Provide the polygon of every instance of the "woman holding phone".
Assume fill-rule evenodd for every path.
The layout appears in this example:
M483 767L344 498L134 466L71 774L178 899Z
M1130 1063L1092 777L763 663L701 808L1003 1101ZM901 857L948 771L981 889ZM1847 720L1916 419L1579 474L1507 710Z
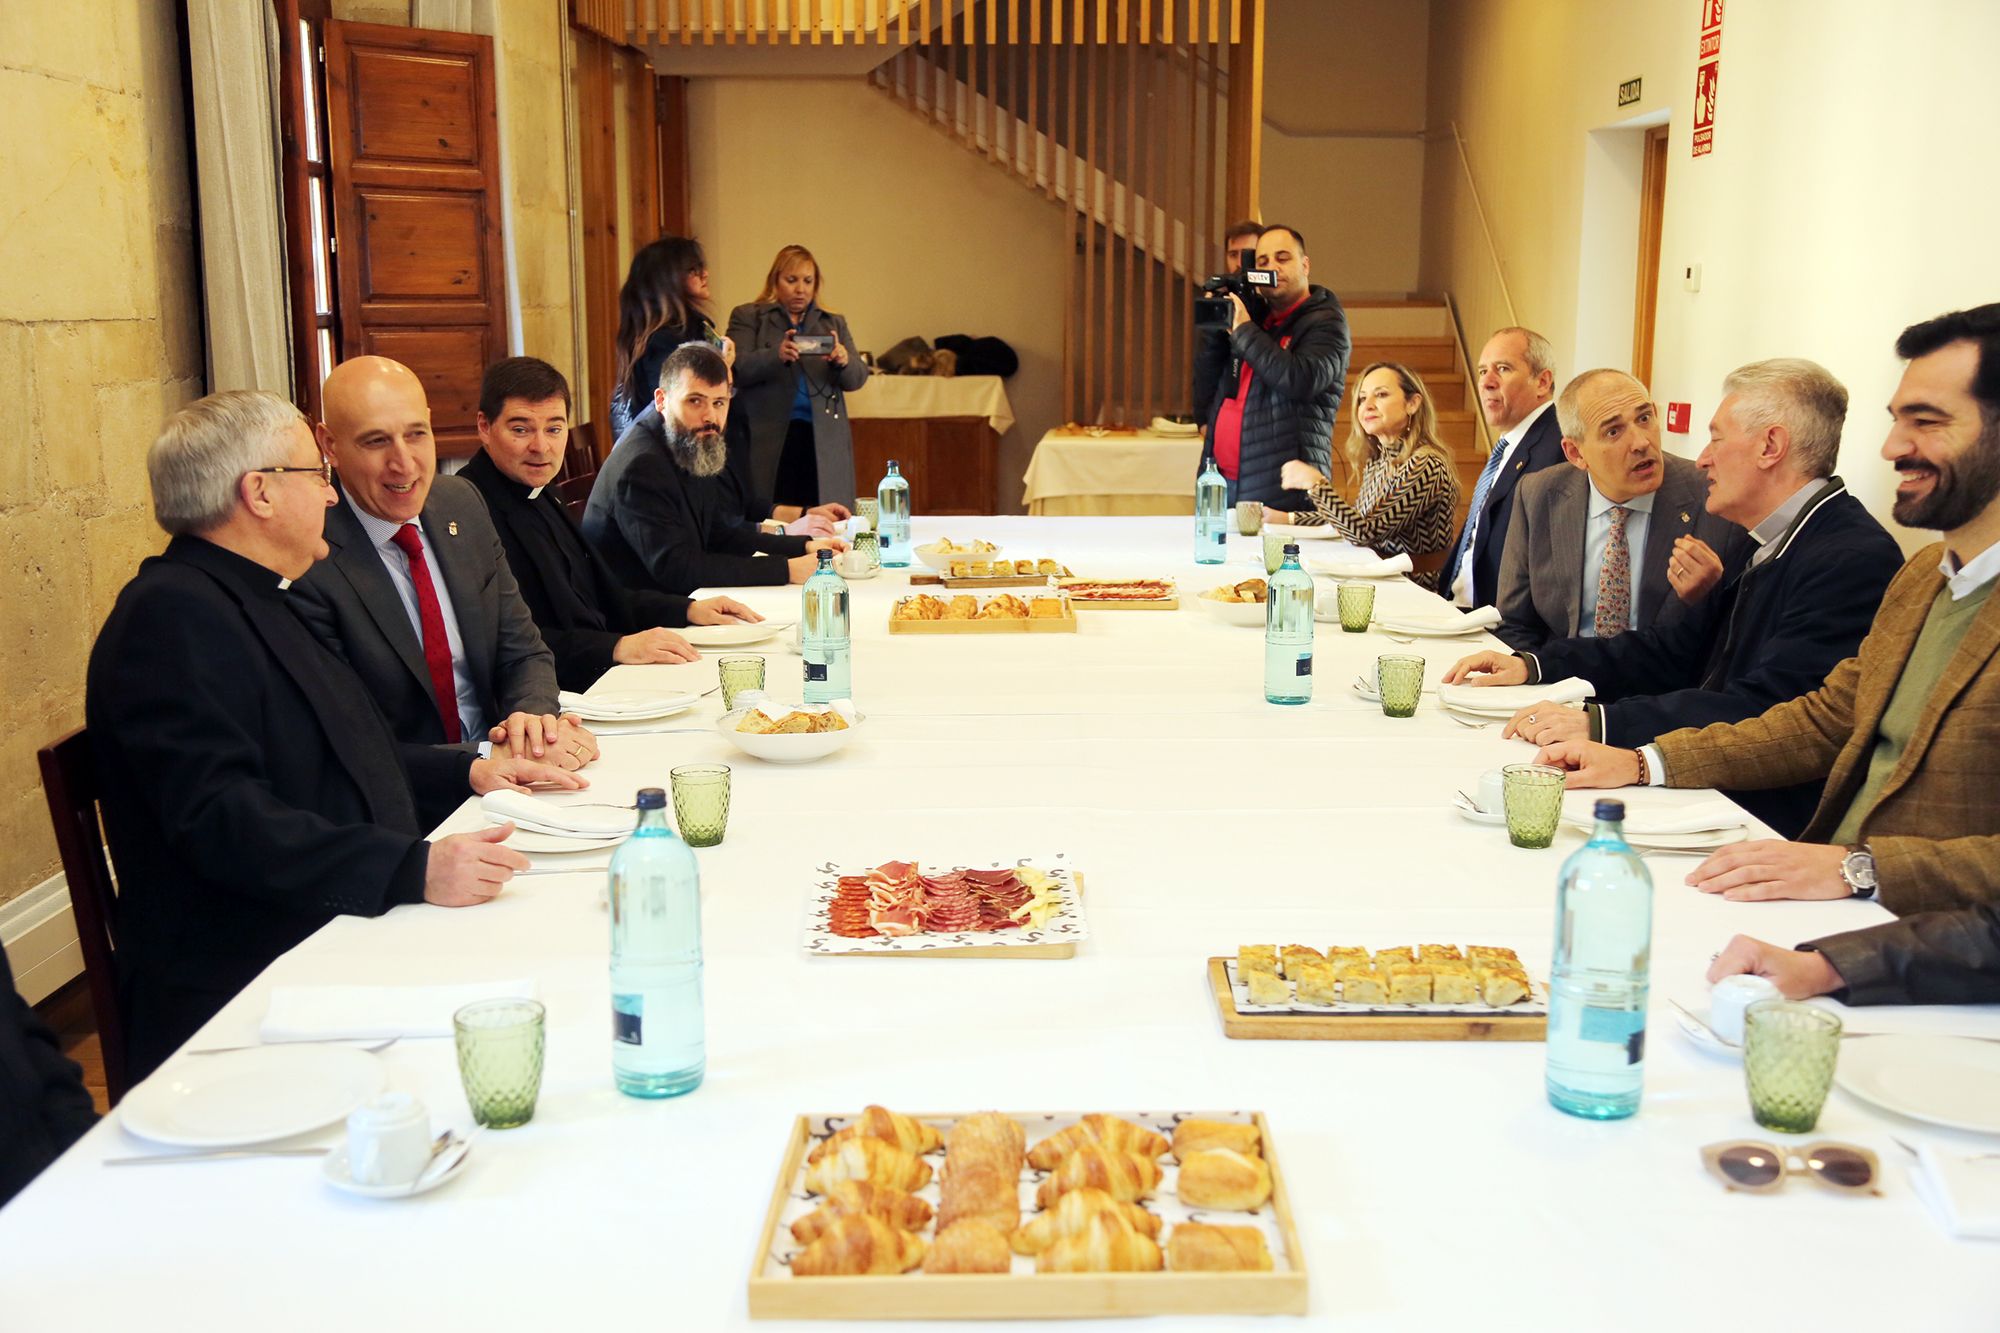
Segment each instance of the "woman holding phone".
M823 281L816 259L803 246L787 245L778 252L757 300L733 310L727 332L735 344L736 411L746 423L749 440L748 478L752 491L772 497L775 517L784 518L823 504L848 504L857 493L845 394L865 382L870 371L860 360L845 319L818 304Z

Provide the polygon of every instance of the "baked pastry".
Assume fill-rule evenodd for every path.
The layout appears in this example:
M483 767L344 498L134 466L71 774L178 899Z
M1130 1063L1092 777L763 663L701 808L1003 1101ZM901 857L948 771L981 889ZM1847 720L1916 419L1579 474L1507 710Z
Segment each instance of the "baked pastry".
M1156 1158L1167 1152L1169 1145L1165 1138L1137 1124L1111 1115L1092 1113L1081 1117L1077 1123L1040 1141L1026 1155L1027 1164L1039 1170L1053 1169L1070 1153L1087 1144L1095 1144L1111 1149L1133 1152Z
M946 1151L945 1164L947 1173L978 1160L993 1162L1017 1175L1026 1145L1026 1132L1019 1122L998 1112L981 1112L959 1119L945 1138Z
M934 1216L930 1203L904 1192L860 1181L840 1181L829 1188L820 1207L792 1223L790 1230L800 1244L809 1244L830 1229L834 1220L842 1216L873 1216L899 1230L919 1232L929 1226Z
M1031 618L1062 618L1065 614L1066 608L1062 599L1058 597L1036 597L1029 602Z
M1275 972L1277 968L1277 951L1274 945L1245 945L1239 947L1237 958L1238 973L1246 973L1252 970L1263 970Z
M1279 954L1282 973L1289 979L1296 979L1294 972L1294 961L1318 964L1324 964L1325 958L1319 951L1308 946L1296 944L1289 944L1280 949Z
M1274 972L1256 970L1248 973L1244 978L1248 991L1248 997L1251 1004L1268 1005L1284 1005L1291 1001L1291 991L1287 983Z
M953 596L946 609L945 618L955 620L970 620L976 618L978 611L977 599L967 593Z
M1254 1211L1269 1199L1272 1186L1270 1169L1263 1159L1231 1149L1191 1151L1181 1158L1177 1182L1177 1197L1189 1207L1237 1211Z
M907 1272L923 1261L927 1246L919 1237L893 1228L876 1217L848 1215L836 1219L832 1226L790 1261L793 1276L889 1275Z
M1029 576L1035 574L1035 565L1033 561L1028 559L1019 559L1014 562L1012 572L1018 576Z
M1164 1258L1157 1242L1133 1229L1114 1213L1098 1213L1090 1218L1082 1232L1058 1239L1039 1255L1036 1271L1044 1273L1073 1272L1138 1272L1161 1271Z
M811 715L795 710L779 720L771 730L773 734L807 734L814 730Z
M965 1220L941 1227L923 1262L923 1272L935 1274L968 1273L1005 1273L1011 1269L1012 1254L1005 1234L984 1222L976 1220Z
M969 577L971 573L971 565L968 561L954 560L950 562L949 571L950 577L960 578Z
M1339 981L1330 966L1300 962L1292 971L1296 984L1296 998L1302 1002L1331 1005L1339 1001Z
M1475 975L1482 1001L1490 1007L1503 1008L1519 1002L1531 995L1531 986L1525 974L1517 971L1498 968L1477 968Z
M1044 576L1055 577L1062 577L1067 575L1068 571L1054 559L1043 558L1035 563L1034 572Z
M933 1170L927 1163L895 1146L875 1138L854 1138L832 1149L807 1168L804 1184L810 1193L825 1194L838 1182L853 1180L913 1192L928 1184Z
M1375 968L1386 973L1393 965L1413 963L1414 959L1411 950L1407 946L1399 948L1379 950L1372 956Z
M1014 1231L1010 1239L1013 1249L1024 1255L1038 1255L1058 1240L1085 1232L1091 1218L1101 1213L1110 1213L1122 1219L1129 1228L1149 1237L1158 1235L1160 1219L1136 1203L1120 1201L1101 1190L1086 1187L1063 1194L1056 1203Z
M1154 1158L1146 1154L1109 1149L1097 1143L1087 1143L1066 1155L1037 1188L1037 1205L1045 1209L1070 1190L1088 1187L1101 1189L1120 1201L1130 1202L1151 1195L1161 1180L1162 1172Z
M1388 999L1391 1004L1419 1004L1432 1002L1432 976L1428 969L1414 964L1399 966L1390 973Z
M945 613L945 604L937 598L924 593L905 599L897 604L892 614L894 619L909 621L943 620Z
M1348 1003L1378 1005L1388 1003L1388 979L1383 973L1374 970L1346 972L1342 978L1343 999Z
M1442 944L1419 944L1417 948L1417 957L1419 962L1431 962L1448 961L1455 962L1464 961L1465 956L1456 945Z
M943 1140L935 1128L911 1117L899 1114L877 1105L868 1105L857 1119L814 1147L807 1157L807 1163L816 1163L829 1151L853 1138L874 1138L894 1145L916 1157L936 1150Z
M1372 957L1368 950L1355 946L1342 946L1336 945L1327 947L1325 955L1328 964L1334 966L1337 974L1356 964L1365 969L1372 964Z
M979 613L980 619L1028 619L1030 614L1027 604L1020 598L1010 593L1003 593L993 596Z
M1520 960L1513 949L1493 946L1475 946L1467 946L1466 956L1475 966L1504 964L1520 966Z
M1167 1256L1168 1266L1175 1271L1227 1272L1232 1271L1271 1271L1275 1265L1263 1233L1254 1226L1221 1226L1187 1221L1176 1226L1168 1239Z
M1254 1123L1247 1123L1191 1118L1176 1125L1172 1141L1172 1152L1178 1162L1190 1153L1217 1148L1227 1148L1249 1155L1261 1155L1260 1131Z
M1461 963L1438 962L1431 966L1432 989L1432 1001L1436 1003L1469 1004L1477 1002L1478 994L1476 983L1469 967Z
M976 1220L987 1224L1005 1237L1020 1225L1019 1175L1018 1160L1011 1165L994 1158L975 1158L948 1165L941 1186L938 1222L940 1231L964 1220Z

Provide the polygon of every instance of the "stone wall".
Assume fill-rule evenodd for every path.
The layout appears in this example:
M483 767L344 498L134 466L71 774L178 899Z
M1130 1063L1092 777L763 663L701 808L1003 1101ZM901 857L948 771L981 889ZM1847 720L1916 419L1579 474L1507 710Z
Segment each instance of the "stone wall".
M14 403L5 423L13 436L0 455L0 750L0 902L53 874L57 861L33 751L83 722L84 669L95 632L137 563L165 543L150 517L143 456L164 417L202 391L203 352L179 53L172 7L147 0L95 0L87 23L68 5L31 0L0 5L0 176L9 185L0 206L0 386Z

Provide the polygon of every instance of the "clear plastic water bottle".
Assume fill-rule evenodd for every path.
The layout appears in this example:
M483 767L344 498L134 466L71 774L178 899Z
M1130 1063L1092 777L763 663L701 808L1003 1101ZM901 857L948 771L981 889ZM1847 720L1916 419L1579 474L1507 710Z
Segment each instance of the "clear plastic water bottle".
M878 525L882 565L888 568L907 568L910 564L911 508L908 482L901 476L898 463L891 459L887 465L887 473L878 486Z
M1271 703L1292 705L1306 703L1311 699L1314 626L1314 581L1300 566L1298 544L1286 543L1282 565L1269 577L1266 607L1265 699Z
M615 852L609 869L611 929L610 968L614 1038L612 1057L616 1087L625 1094L646 1098L667 1098L691 1092L702 1083L705 1071L705 1036L699 874L695 854L678 838L666 819L666 793L649 787L637 793L639 817L635 832Z
M1550 1104L1570 1115L1602 1120L1625 1118L1635 1113L1641 1099L1652 921L1652 883L1644 863L1623 838L1624 804L1619 800L1599 799L1594 806L1595 828L1589 841L1566 861L1559 877L1546 1049L1545 1087Z
M831 551L822 549L818 554L818 569L806 580L802 590L802 643L805 702L816 704L851 698L851 649L849 615L849 586L834 568Z
M1228 528L1227 483L1220 473L1214 458L1210 457L1198 479L1196 494L1195 561L1200 564L1220 564L1225 562Z

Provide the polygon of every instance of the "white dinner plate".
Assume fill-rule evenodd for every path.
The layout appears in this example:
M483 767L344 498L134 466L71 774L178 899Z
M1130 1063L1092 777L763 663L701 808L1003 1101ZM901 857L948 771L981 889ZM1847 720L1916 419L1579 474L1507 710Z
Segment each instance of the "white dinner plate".
M1836 1083L1850 1094L1883 1109L1929 1123L1990 1134L2000 1134L2000 1042L1952 1036L1885 1035L1842 1041L1835 1076Z
M613 837L580 837L574 838L522 829L517 826L516 831L505 841L505 845L516 851L541 855L564 855L601 850L619 845L630 835L623 834Z
M766 619L760 622L733 622L721 625L703 626L689 626L678 631L695 647L734 647L760 642L791 628L795 622L791 620Z
M699 696L689 693L607 692L566 700L564 708L586 722L620 723L658 720L687 710L699 702Z
M117 1109L125 1130L155 1143L190 1148L226 1148L257 1144L301 1134L338 1121L382 1091L387 1085L386 1069L375 1055L352 1046L294 1044L270 1045L173 1062L129 1092Z
M1678 833L1653 833L1623 829L1623 835L1627 843L1638 850L1697 852L1711 851L1732 843L1743 841L1748 837L1748 827L1739 825L1730 828ZM1573 820L1566 817L1562 820L1563 826L1589 833L1596 827L1593 820Z
M1386 633L1413 637L1436 638L1459 638L1485 633L1484 627L1471 624L1454 624L1447 622L1411 621L1377 617L1371 626Z

